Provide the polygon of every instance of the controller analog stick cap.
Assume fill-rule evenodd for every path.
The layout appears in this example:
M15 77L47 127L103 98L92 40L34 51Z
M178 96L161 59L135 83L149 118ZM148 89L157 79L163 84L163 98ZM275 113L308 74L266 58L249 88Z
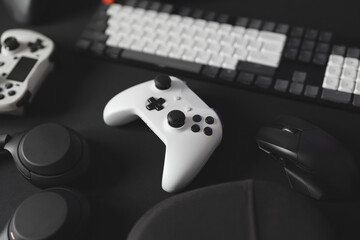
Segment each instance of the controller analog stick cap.
M6 50L12 51L13 50L17 49L19 47L19 43L15 37L9 37L5 39L3 44Z
M167 75L158 75L157 77L156 75L154 82L155 80L155 84L156 88L160 89L161 90L165 90L170 88L171 86L171 78Z
M182 127L185 123L185 115L182 111L178 110L174 110L170 112L169 112L167 116L168 122L171 127L178 128Z

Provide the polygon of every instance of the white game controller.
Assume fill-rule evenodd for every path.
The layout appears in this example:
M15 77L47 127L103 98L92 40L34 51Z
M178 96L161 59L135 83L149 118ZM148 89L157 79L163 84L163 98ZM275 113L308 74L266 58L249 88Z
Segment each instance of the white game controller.
M52 70L53 66L52 56L54 49L54 44L52 40L39 33L30 30L20 29L12 29L4 32L1 36L0 67L0 113L19 114L23 112L24 105L31 101L47 74Z
M165 75L159 75L153 80L148 81L130 88L118 94L109 101L104 110L104 120L107 125L112 126L122 125L132 121L139 117L153 130L166 146L166 150L162 180L162 187L165 191L170 192L178 191L192 181L205 164L213 152L220 143L222 138L222 124L219 117L216 112L205 103L182 81L174 77L170 77Z

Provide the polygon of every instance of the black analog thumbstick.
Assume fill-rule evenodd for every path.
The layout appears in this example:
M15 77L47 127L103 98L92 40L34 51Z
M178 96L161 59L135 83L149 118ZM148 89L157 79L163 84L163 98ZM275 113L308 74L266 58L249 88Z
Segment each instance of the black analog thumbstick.
M182 111L176 110L172 110L174 111L169 112L167 116L168 122L171 127L178 128L182 127L185 123L185 115Z
M155 84L156 88L160 89L161 90L165 90L171 87L171 78L167 75L158 75L157 77L156 75L154 82L155 80Z
M17 49L19 47L19 43L15 37L9 37L5 39L3 44L6 50L12 51L13 50Z

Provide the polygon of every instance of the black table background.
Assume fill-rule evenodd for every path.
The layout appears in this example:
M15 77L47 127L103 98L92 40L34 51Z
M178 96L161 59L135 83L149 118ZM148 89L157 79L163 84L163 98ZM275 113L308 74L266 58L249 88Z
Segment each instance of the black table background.
M92 208L92 225L89 229L90 239L125 239L132 226L144 212L162 200L171 196L160 188L165 147L155 134L140 120L123 127L111 128L103 123L102 116L103 108L110 98L124 89L154 77L157 72L128 65L114 63L81 56L74 51L74 45L94 9L90 6L75 14L65 16L61 19L34 26L24 26L14 22L4 10L0 2L0 34L7 29L23 27L33 29L42 33L53 39L57 47L57 59L55 71L46 81L36 97L26 117L0 116L0 131L10 133L21 131L41 123L52 121L64 124L78 131L89 141L91 148L92 167L86 179L82 182L71 186L79 189L89 197ZM219 109L225 122L223 142L197 177L185 190L189 190L218 183L251 178L265 180L287 186L285 176L279 164L258 151L255 142L255 137L257 130L279 114L288 114L301 117L320 126L338 138L352 153L360 167L360 153L359 149L360 137L360 114L275 97L213 84L208 84L187 78L183 78L194 91L210 106ZM199 0L197 1L174 1L180 4L232 14L253 17L334 31L337 39L360 45L360 31L356 28L360 20L356 1L313 1L309 0L301 1L278 0L270 1L253 0L239 1L230 0L214 1ZM4 226L7 220L21 201L38 190L22 177L10 159L0 159L0 227ZM339 239L359 239L358 220L360 216L360 203L355 200L340 202L323 202L313 201L328 219Z

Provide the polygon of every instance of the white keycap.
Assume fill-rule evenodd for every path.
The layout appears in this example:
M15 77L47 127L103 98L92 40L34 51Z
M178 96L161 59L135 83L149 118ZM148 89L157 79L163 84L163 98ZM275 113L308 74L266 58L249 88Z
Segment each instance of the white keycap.
M107 10L107 13L109 16L113 16L117 14L120 10L122 6L119 4L113 3L115 4L111 4Z
M105 34L109 36L112 36L117 35L119 28L119 26L110 26L105 30Z
M209 61L209 65L219 67L221 67L224 59L224 57L217 55L212 55Z
M280 59L280 55L278 54L269 53L263 52L253 51L249 51L249 53L247 57L247 61L255 63L273 67L278 67Z
M143 51L150 54L154 54L156 51L159 45L158 43L154 42L150 42L146 43L146 44L143 50Z
M158 12L157 19L157 20L161 22L165 22L169 20L170 15L168 13L160 12L159 14Z
M236 49L233 55L234 58L240 60L244 60L242 61L246 60L246 59L248 52L246 49Z
M158 14L156 11L148 10L148 12L147 10L143 16L144 20L151 22L153 22L156 18Z
M171 26L167 24L161 24L163 25L159 25L156 30L156 32L160 32L168 35L168 32L170 32L172 27L173 26Z
M248 50L256 51L260 51L261 47L262 47L262 43L259 41L250 40L247 46Z
M134 41L133 42L130 47L131 50L139 51L143 51L142 50L145 46L146 42L140 39L138 39Z
M116 36L112 36L108 38L106 42L106 45L109 46L113 47L117 47L120 40L120 38Z
M247 39L243 38L239 39L235 39L234 43L234 47L240 49L246 48L249 42Z
M360 95L360 82L356 82L355 87L353 93L359 95Z
M245 39L254 40L256 39L259 33L259 31L255 29L246 29L244 35L244 37Z
M120 12L128 14L132 13L132 12L134 8L130 6L123 6L120 10Z
M234 37L230 35L225 35L225 37L224 35L220 41L220 44L223 45L233 46L234 40L235 42L235 37Z
M145 33L144 31L143 38L149 41L154 41L154 40L156 37L157 36L155 32L150 31L146 31Z
M123 48L128 49L132 43L133 41L133 39L131 38L123 38L123 40L122 38L120 42L119 40L119 45L117 45L121 48Z
M132 13L132 16L134 16L134 18L141 18L145 13L145 9L137 8L135 8Z
M185 50L182 56L182 59L186 61L195 61L196 56L197 52L192 50Z
M219 53L221 47L220 46L219 44L210 43L208 46L207 50L205 50L211 54L218 54L218 51Z
M229 24L220 24L218 31L220 33L224 35L226 35L230 34L230 33L232 30L232 26Z
M161 44L159 44L158 48L155 53L157 55L163 56L167 56L171 49L171 47L167 45Z
M227 57L231 57L233 55L235 48L234 48L231 46L222 46L220 50L220 53L218 53L222 56Z
M331 76L335 77L340 78L341 73L342 71L342 67L338 66L333 66L329 65L326 70L325 75L330 76Z
M197 30L203 30L207 23L205 20L199 19L197 19L193 22L192 27L193 28Z
M184 38L189 38L194 39L194 35L195 35L197 31L196 29L189 28L187 29L186 30L182 32L181 36Z
M344 60L344 67L349 68L358 69L359 65L359 60L355 58L346 57Z
M142 37L144 33L144 31L141 31L137 29L132 29L131 33L130 33L133 37L138 39L142 38Z
M178 15L170 15L168 21L169 22L173 24L178 24L182 19L182 17Z
M282 44L266 42L264 42L262 46L262 47L261 51L266 52L271 52L281 54L281 51L282 53L284 47L283 46Z
M245 32L245 28L244 27L236 26L234 27L233 28L230 34L230 35L238 38L242 38Z
M323 88L335 90L338 88L339 83L339 79L335 77L327 76L325 76L322 86Z
M194 21L194 18L188 17L183 17L179 23L179 25L180 25L186 28L190 28Z
M194 44L194 40L192 39L183 39L180 45L182 47L180 48L188 49L192 49L192 48Z
M218 22L213 22L211 21L206 24L208 25L206 25L204 30L208 32L216 32L218 29L220 25Z
M169 37L167 43L169 46L178 47L180 46L181 42L182 41L180 37L176 37L173 36Z
M195 62L202 64L207 64L209 60L211 55L207 52L202 52L198 54L195 60Z
M182 56L184 51L182 48L174 47L172 47L168 55L169 57L177 59L181 59Z
M354 69L350 68L343 68L341 76L341 78L345 78L351 80L351 81L355 81L357 73L358 72Z
M216 32L206 32L208 35L207 41L210 43L214 43L219 44L222 38L222 35Z
M164 44L168 41L169 35L164 33L158 32L160 33L157 33L155 40L155 42L158 42L160 44Z
M208 42L202 41L195 41L195 43L193 47L194 50L197 51L201 52L205 52L208 44L206 43Z
M331 54L329 58L328 65L338 66L342 66L344 61L344 57L337 55L335 55Z
M237 65L238 61L237 59L233 58L226 57L222 65L223 68L235 70Z
M208 33L204 31L198 31L197 33L196 31L195 38L194 36L195 40L201 41L199 40L203 41L207 41L206 40L208 36Z
M258 38L260 41L274 43L284 43L286 40L286 36L283 34L271 32L265 31L260 31Z
M353 93L354 85L355 87L355 83L356 82L352 81L345 79L341 79L340 82L338 89L340 91L349 93Z

